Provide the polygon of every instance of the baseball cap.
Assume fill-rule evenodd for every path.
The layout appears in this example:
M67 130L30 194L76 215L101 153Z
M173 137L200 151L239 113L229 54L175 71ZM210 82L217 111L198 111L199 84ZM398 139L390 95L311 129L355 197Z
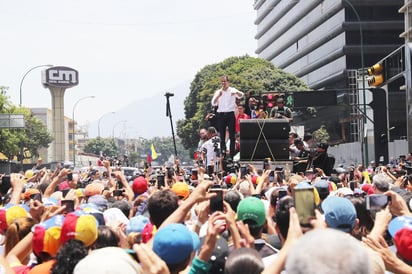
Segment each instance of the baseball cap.
M41 252L45 252L54 257L62 244L61 241L61 230L64 220L64 215L56 215L42 223L38 224L32 227L33 235L32 242L33 252L38 256Z
M327 180L323 179L315 181L314 186L317 190L321 199L325 199L329 194L330 192L329 188L329 184Z
M179 198L185 199L189 196L190 192L189 185L184 182L178 182L174 184L173 183L172 190Z
M28 217L29 208L25 205L9 205L4 208L0 208L0 233L4 233L7 229L10 224L16 219L22 217Z
M147 191L148 187L148 185L147 180L142 176L138 176L140 177L135 178L132 185L133 192L138 195L143 193Z
M156 226L149 222L144 227L141 233L141 239L143 243L146 243L150 241L157 231Z
M61 240L64 245L68 240L73 239L77 239L83 242L87 248L90 246L96 241L98 234L98 223L95 217L81 211L74 211L67 214L63 223L61 233Z
M210 257L209 262L211 265L211 269L210 267L209 273L224 273L224 267L229 254L229 249L227 240L223 237L218 237L215 247ZM200 240L202 245L205 243L206 237L204 237Z
M102 273L139 273L138 266L137 262L130 257L123 248L115 247L104 247L93 251L88 255L84 258L78 262L73 271L73 273L77 274Z
M22 198L26 200L29 199L32 194L37 194L41 193L38 189L34 188L29 188L31 189L27 189L22 195Z
M108 207L108 202L104 195L94 195L90 197L89 197L87 202L90 204L94 204L97 208L98 210L102 212L106 210Z
M225 178L225 180L226 184L230 184L234 185L235 184L237 179L236 174L232 173L228 174Z
M96 182L92 182L85 187L85 191L84 196L89 197L95 195L100 195L104 189L104 185L101 183Z
M397 251L401 257L411 262L412 262L412 217L408 216L400 216L395 218L390 222L388 226L388 230L394 240Z
M346 198L335 196L330 196L322 202L321 207L324 213L326 223L327 223L328 227L340 230L344 232L350 232L353 228L355 224L355 221L357 217L356 210L354 206L350 200Z
M141 233L143 230L146 224L150 222L148 218L142 215L137 215L139 216L132 217L129 221L126 227L126 233L128 234L133 232L137 232Z
M325 150L327 150L329 146L327 143L322 142L318 144L317 147L321 148Z
M159 229L156 233L154 237L153 244L153 250L160 258L166 262L166 264L173 265L181 263L189 258L190 254L199 248L200 242L198 235L192 231L189 230L185 225L181 224L170 224L166 226Z
M244 221L248 220L254 222L252 223L247 223L252 227L259 227L264 225L266 218L266 213L264 203L259 199L255 197L250 197L243 199L239 204L237 210L237 216L238 220Z

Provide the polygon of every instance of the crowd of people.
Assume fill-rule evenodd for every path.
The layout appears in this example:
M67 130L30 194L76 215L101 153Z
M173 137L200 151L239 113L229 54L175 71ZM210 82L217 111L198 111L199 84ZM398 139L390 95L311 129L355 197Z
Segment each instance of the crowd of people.
M216 91L211 102L217 109L215 114L217 125L200 130L198 166L190 171L183 169L176 158L173 166L166 166L156 169L148 166L129 177L122 172L121 163L100 159L98 167L89 166L88 170L74 170L58 167L52 171L39 164L23 173L15 173L1 176L0 239L0 273L229 273L386 273L412 273L412 156L409 154L386 165L372 163L368 166L334 166L327 152L328 143L311 144L310 136L299 137L294 132L289 135L289 149L293 166L289 170L266 159L261 167L252 164L240 165L231 161L239 148L236 136L239 119L258 118L271 118L291 119L291 113L280 97L270 111L262 109L252 97L246 106L235 102L244 96L243 92L229 86L229 76L221 76L222 87ZM220 166L218 158L227 160Z
M69 169L48 170L44 168L9 175L10 188L2 192L2 206L0 210L1 256L1 273L145 273L282 273L383 273L387 271L395 273L411 273L412 253L412 178L402 166L412 160L409 155L404 161L392 165L337 167L329 177L318 167L310 178L301 173L286 174L283 170L268 163L261 167L248 165L245 172L238 169L224 177L208 176L202 166L186 177L177 160L173 167L154 170L150 166L141 173L127 179L120 170L112 169L108 160L103 162L105 176L92 166L86 176ZM2 184L7 180L8 176L2 176Z

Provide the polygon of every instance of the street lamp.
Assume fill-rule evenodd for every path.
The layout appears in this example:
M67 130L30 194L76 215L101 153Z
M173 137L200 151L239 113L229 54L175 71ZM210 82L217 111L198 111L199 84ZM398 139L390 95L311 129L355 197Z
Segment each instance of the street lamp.
M353 11L359 23L360 41L360 51L361 59L362 75L362 79L363 101L363 122L365 128L367 120L366 115L366 94L365 83L364 62L364 54L363 35L362 22L359 15L357 11L350 1L348 0L344 0L350 7ZM364 159L363 164L367 166L369 161L368 158L368 139L367 135L366 138L363 138L364 142L364 155L362 155L363 161Z
M42 67L53 67L53 65L49 64L45 65L38 65L31 68L26 72L21 80L20 85L20 96L19 105L22 106L22 85L25 78L32 70Z
M83 100L91 98L95 98L95 96L85 96L87 97L83 97L76 101L76 102L73 107L72 112L72 142L73 160L73 165L75 168L76 164L76 155L75 138L75 109L78 103Z
M104 114L99 118L98 123L98 136L100 139L100 123L102 118L108 114L115 114L115 112L109 112Z
M112 131L113 141L115 138L115 129L118 125L122 123L126 123L127 121L128 120L124 120L117 122L113 127Z

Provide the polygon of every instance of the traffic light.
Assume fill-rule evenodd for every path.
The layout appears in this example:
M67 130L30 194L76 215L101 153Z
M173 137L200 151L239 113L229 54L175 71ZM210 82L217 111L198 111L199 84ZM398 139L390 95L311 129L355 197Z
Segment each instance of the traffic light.
M267 109L270 109L275 106L275 102L277 98L278 97L272 94L266 94L262 96L262 99L264 104Z
M274 94L268 94L267 97L267 107L270 108L274 107L274 99L275 99L273 95Z
M369 77L367 79L369 86L373 86L376 87L380 86L385 82L384 71L384 67L383 63L378 63L367 69Z

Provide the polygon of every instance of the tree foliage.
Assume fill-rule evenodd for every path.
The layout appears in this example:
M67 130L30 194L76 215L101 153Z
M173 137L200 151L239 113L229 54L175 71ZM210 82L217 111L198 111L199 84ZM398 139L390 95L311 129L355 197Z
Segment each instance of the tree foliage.
M100 155L100 153L101 153L110 157L115 156L117 156L117 147L114 142L114 140L110 138L108 139L98 137L94 139L90 139L85 145L83 151L87 153L92 153L96 155Z
M215 91L221 87L220 78L223 75L228 75L230 79L230 85L244 92L250 92L257 94L264 92L300 91L309 89L305 83L294 75L285 72L277 68L269 61L259 58L250 57L246 55L241 57L231 57L219 63L205 66L195 76L190 87L190 93L186 98L184 103L185 113L185 119L177 121L177 135L181 138L183 146L191 152L195 149L199 139L198 132L201 127L207 126L204 117L211 108L211 100Z
M0 129L0 151L11 160L16 156L19 158L21 157L21 150L24 149L24 155L27 159L38 154L38 150L42 147L48 147L52 141L52 137L47 130L46 126L37 118L32 115L29 109L21 107L18 107L12 104L6 95L7 87L2 86L0 89L0 113L5 114L23 114L25 121L25 127L20 129L8 129L4 128Z

